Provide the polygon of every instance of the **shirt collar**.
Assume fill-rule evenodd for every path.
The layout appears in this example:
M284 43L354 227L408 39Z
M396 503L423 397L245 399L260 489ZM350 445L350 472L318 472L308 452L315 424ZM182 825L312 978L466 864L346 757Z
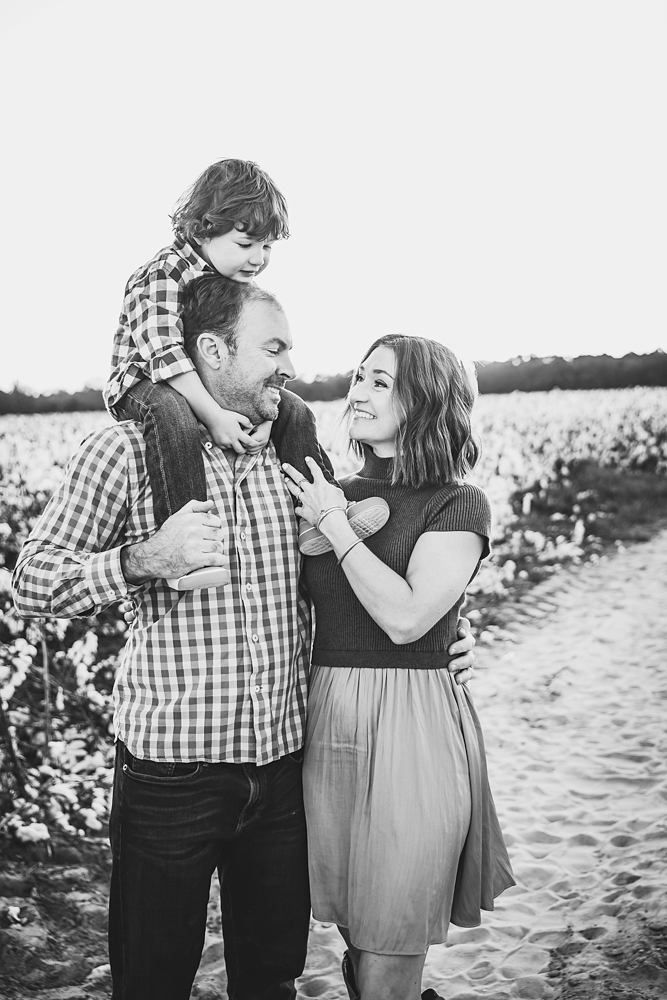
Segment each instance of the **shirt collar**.
M199 270L215 273L214 269L211 266L197 251L194 245L181 237L177 237L174 241L173 247L177 254L183 258L187 263Z

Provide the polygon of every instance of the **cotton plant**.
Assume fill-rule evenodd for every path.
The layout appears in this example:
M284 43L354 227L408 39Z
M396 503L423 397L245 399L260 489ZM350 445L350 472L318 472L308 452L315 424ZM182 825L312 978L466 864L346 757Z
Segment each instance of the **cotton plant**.
M93 619L22 621L12 609L10 595L11 572L20 549L80 441L111 421L105 412L0 417L0 751L0 833L28 845L48 844L50 835L98 836L104 829L111 795L113 765L111 688L126 627L116 607ZM545 572L594 552L594 528L606 513L596 508L593 491L582 491L562 509L551 511L547 527L525 526L535 510L561 487L571 486L571 469L581 460L612 468L667 472L667 390L660 388L522 393L479 397L472 417L483 444L481 461L469 478L488 494L493 512L493 560L485 560L470 588L465 613L481 628L481 641L492 642L504 637L502 629L486 620L480 608L501 598L528 576L527 563ZM342 416L346 405L341 401L313 404L321 442L331 454L338 477L354 472L360 464L348 449Z

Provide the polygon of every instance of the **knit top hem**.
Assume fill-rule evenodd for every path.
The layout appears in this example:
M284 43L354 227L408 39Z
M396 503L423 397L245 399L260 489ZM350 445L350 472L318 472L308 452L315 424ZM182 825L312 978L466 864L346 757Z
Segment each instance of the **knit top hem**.
M446 667L454 657L450 657L446 651L432 651L418 650L407 652L400 649L390 650L381 650L345 649L341 650L321 649L315 646L311 657L313 665L329 667L378 668L423 669L441 669Z

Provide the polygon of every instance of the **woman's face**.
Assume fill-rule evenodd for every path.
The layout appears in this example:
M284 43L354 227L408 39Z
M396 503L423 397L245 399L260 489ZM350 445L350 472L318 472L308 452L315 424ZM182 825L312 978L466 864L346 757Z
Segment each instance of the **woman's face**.
M386 346L379 346L367 357L354 374L348 397L351 410L351 421L349 431L350 438L369 445L378 457L390 457L394 455L396 438L399 424L395 411L392 397L396 366L395 352Z

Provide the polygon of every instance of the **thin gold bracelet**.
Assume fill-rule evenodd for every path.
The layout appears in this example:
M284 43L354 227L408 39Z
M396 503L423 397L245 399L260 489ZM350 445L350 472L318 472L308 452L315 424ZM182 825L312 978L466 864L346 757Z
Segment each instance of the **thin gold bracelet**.
M354 547L363 542L363 539L357 538L342 554L338 559L338 563L340 566L345 558Z

